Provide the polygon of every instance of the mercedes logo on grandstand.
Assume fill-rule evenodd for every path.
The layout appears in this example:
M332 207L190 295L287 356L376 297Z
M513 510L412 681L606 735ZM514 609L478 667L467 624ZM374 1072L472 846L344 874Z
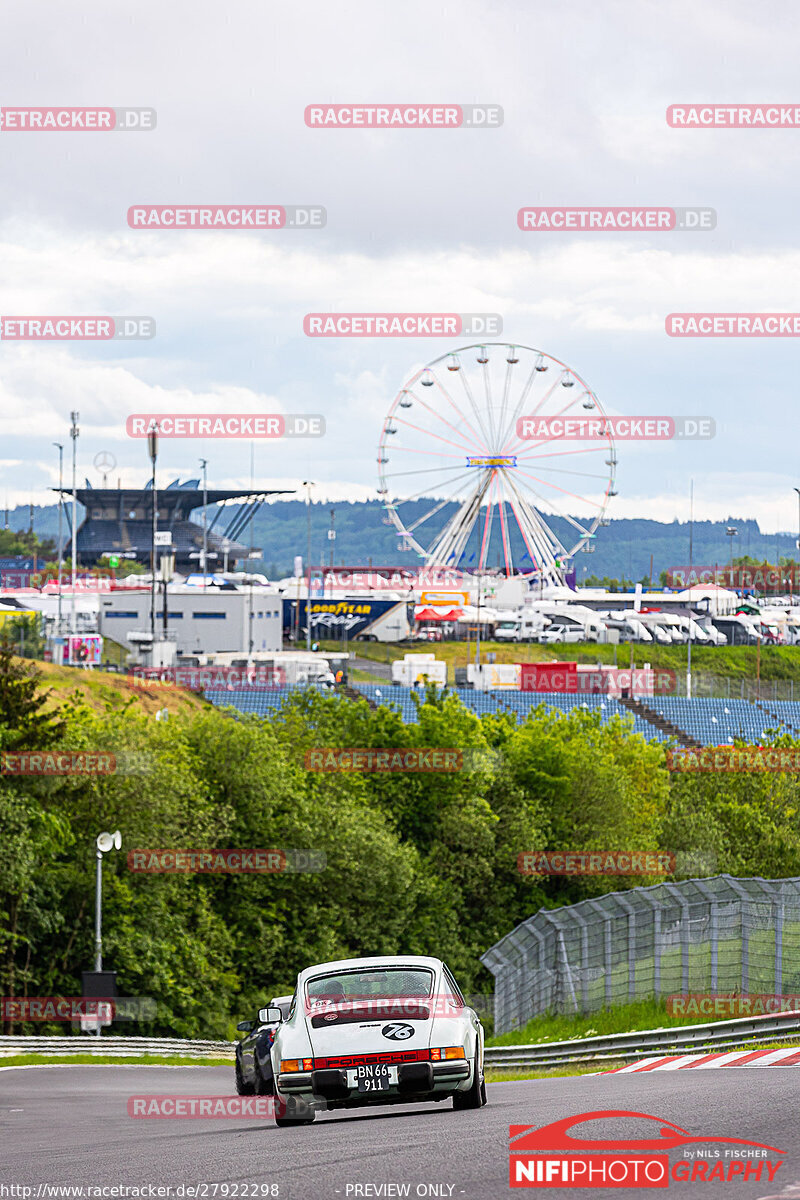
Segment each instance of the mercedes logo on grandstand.
M412 1025L401 1023L393 1022L384 1026L381 1031L383 1036L392 1040L405 1040L413 1036L414 1030Z

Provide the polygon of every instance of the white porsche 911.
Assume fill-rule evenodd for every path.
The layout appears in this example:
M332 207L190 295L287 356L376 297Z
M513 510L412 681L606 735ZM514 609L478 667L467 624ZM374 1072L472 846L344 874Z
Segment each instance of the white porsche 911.
M479 1109L487 1102L484 1075L484 1031L476 1012L469 1007L446 965L440 959L417 956L390 956L335 961L307 968L299 974L290 1012L277 1028L271 1053L275 1084L276 1122L280 1127L311 1123L318 1108L344 1108L453 1099L454 1109ZM269 1020L281 1020L277 1009Z

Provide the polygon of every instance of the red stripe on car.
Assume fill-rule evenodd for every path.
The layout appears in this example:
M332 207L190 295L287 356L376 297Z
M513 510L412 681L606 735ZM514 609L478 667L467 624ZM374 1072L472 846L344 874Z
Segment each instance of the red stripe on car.
M314 1059L314 1069L335 1068L350 1068L376 1062L401 1063L430 1061L430 1051L426 1049L415 1050L371 1053L367 1054Z

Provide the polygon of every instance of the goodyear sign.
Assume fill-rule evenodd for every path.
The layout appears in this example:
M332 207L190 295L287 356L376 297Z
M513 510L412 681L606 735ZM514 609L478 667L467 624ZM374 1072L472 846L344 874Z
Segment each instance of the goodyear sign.
M333 631L345 632L348 637L363 633L375 622L398 604L397 600L316 600L312 597L310 607L311 632L315 637L337 636ZM283 627L289 630L294 629L296 600L283 598ZM306 600L300 599L300 625L305 630L306 614Z

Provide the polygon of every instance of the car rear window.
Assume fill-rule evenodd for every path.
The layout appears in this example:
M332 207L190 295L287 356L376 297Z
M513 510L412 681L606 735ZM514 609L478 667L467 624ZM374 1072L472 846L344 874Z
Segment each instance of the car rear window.
M312 978L305 983L309 1002L327 1003L363 999L391 999L399 997L425 998L431 995L433 984L433 972L425 968L390 968L386 969L369 969L351 972L338 972Z

